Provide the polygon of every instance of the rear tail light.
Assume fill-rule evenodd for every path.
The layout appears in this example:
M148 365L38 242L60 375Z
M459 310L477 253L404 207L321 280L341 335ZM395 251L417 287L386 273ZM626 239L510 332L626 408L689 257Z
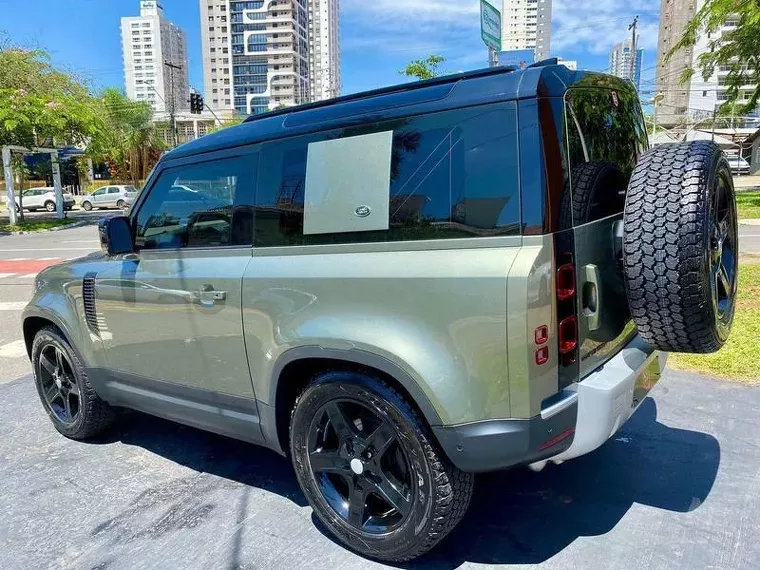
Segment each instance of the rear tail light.
M558 329L558 348L561 366L567 367L576 363L578 347L577 302L576 269L573 254L566 251L557 254L556 289ZM569 372L567 377L572 378L576 374Z
M560 301L568 300L574 297L576 292L576 286L575 269L573 265L568 263L558 268L557 273L557 299Z
M563 356L574 352L577 347L577 321L575 316L568 316L561 321L558 328L559 351Z

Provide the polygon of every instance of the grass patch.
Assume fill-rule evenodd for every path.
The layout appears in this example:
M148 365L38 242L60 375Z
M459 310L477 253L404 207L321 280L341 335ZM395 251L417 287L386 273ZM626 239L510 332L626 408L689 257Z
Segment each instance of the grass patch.
M736 196L738 212L738 217L741 219L760 219L760 192L737 192Z
M693 371L755 385L760 385L760 264L745 264L740 267L739 286L736 311L731 336L722 350L715 354L708 355L672 354L668 363L675 368Z
M13 225L5 223L0 223L0 233L9 233L42 231L58 227L63 227L77 222L79 220L73 219L44 219L42 220L32 220Z

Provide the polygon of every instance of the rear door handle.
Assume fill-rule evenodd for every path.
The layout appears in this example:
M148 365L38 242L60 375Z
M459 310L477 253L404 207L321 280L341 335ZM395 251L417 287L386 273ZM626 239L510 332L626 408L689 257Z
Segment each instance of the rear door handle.
M601 316L602 298L600 270L596 265L590 264L583 267L582 276L582 307L584 315L586 318L588 331L595 331L601 328Z

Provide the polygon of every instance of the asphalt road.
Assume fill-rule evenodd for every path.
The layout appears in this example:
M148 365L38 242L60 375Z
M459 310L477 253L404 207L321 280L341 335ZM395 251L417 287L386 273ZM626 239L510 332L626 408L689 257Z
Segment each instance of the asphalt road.
M93 443L74 442L57 435L38 401L23 348L8 349L20 341L20 307L31 295L32 281L0 279L0 400L4 416L0 426L0 569L35 570L43 568L96 569L366 569L383 567L342 549L325 534L299 490L289 463L270 451L135 413L127 414L113 434ZM425 569L509 567L548 569L756 569L760 555L760 465L760 390L669 371L634 417L610 442L593 454L535 474L524 470L478 476L472 507L461 526L434 553L403 567ZM20 257L19 250L38 252L38 257L71 256L97 246L94 226L41 235L0 237L0 254L6 260Z

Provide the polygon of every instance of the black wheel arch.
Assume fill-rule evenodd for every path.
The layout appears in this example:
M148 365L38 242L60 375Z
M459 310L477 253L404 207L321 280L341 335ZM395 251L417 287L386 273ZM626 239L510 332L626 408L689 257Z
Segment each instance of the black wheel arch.
M280 454L285 454L289 448L289 431L290 415L296 400L314 376L320 372L333 369L349 369L377 376L401 393L418 412L430 427L443 425L442 418L411 374L395 363L383 357L366 351L354 349L332 349L315 346L292 348L281 355L272 369L269 398L270 406L260 406L274 412L269 414L262 408L262 416L262 429L267 440Z
M28 357L31 359L32 355L32 347L36 334L43 328L49 326L55 327L76 353L80 361L84 362L81 354L72 340L72 336L69 331L63 320L53 313L35 311L31 312L27 310L24 315L22 326L25 345Z

